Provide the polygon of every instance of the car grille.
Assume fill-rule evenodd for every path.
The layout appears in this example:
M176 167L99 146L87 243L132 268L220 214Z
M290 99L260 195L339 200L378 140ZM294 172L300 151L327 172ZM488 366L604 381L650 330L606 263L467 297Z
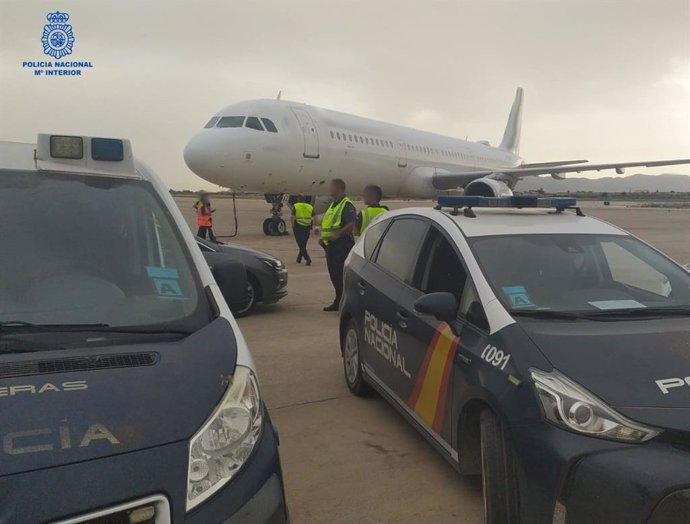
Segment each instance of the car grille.
M53 524L170 524L171 521L169 505L167 499L162 496L154 496L109 508L92 512L88 514L60 521Z
M0 364L0 378L5 378L32 375L61 373L68 372L102 369L147 366L155 364L160 356L154 352L141 352L137 353L102 355L93 355L82 357L74 357L16 362L9 362Z

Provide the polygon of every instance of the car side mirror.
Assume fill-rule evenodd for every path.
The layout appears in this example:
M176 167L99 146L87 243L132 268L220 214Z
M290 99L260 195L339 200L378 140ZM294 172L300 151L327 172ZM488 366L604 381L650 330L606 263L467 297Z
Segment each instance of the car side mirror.
M416 300L414 304L415 313L432 315L440 321L447 322L451 322L457 318L458 302L456 298L452 293L446 292L433 292L425 295Z
M249 300L248 289L248 281L246 269L243 263L232 260L226 260L213 265L211 269L214 277L228 306L234 311L243 309L247 304Z

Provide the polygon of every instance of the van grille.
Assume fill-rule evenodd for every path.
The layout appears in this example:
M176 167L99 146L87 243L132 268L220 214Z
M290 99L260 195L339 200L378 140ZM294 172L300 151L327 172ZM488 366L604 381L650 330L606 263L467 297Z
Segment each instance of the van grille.
M6 378L31 375L61 373L79 371L146 366L154 365L159 360L159 354L155 352L140 352L136 353L71 357L58 359L25 361L19 362L9 362L0 364L0 378Z

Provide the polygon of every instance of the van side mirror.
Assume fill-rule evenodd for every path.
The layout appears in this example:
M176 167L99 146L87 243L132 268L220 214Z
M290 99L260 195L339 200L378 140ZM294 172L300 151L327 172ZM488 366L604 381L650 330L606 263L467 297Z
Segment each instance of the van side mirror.
M458 302L456 298L452 293L446 292L433 292L425 295L416 300L414 304L415 313L432 315L440 321L447 322L451 322L457 318Z
M212 272L224 298L232 311L244 309L249 301L247 272L244 264L233 260L226 260L213 265Z

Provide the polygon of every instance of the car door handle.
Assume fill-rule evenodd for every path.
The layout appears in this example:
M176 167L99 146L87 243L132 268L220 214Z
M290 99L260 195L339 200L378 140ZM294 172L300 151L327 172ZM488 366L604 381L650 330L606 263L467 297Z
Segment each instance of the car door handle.
M471 358L466 356L459 352L457 352L456 355L458 359L461 366L466 368L470 366L472 362Z

